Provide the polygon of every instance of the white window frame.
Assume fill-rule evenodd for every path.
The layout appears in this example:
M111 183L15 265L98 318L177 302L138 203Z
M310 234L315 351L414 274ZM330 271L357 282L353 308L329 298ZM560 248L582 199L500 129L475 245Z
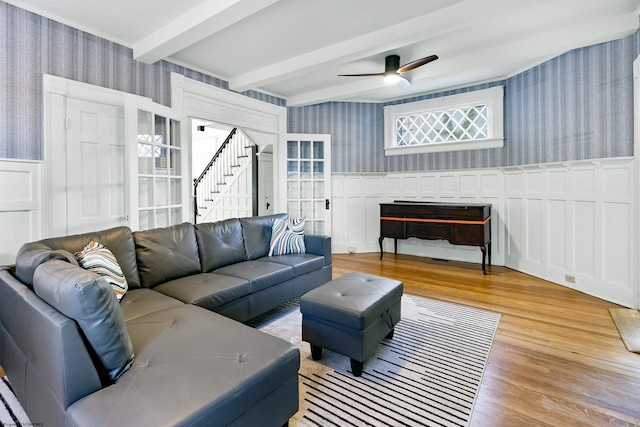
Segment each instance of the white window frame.
M504 146L504 110L503 103L504 93L503 86L497 86L492 88L409 103L393 105L384 107L385 145L384 150L386 156L468 150L499 148ZM397 133L396 125L398 117L403 117L407 115L441 111L459 107L467 107L480 104L487 104L488 116L488 131L487 138L461 141L429 143L417 145L398 146L395 137Z

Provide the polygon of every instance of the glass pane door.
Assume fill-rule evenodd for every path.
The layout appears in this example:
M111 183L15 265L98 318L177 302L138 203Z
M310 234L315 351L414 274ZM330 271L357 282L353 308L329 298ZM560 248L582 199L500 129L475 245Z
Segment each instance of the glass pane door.
M305 217L305 232L311 234L330 234L330 162L329 152L330 140L328 135L288 135L286 146L286 208L290 217Z
M162 227L182 223L182 189L181 162L182 150L180 138L180 122L148 111L138 110L137 156L138 166L138 204L139 226L140 230Z

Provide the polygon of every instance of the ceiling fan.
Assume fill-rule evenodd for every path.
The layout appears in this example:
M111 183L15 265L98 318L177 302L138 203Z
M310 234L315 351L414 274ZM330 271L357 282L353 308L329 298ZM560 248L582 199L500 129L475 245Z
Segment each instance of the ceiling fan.
M400 67L400 57L397 55L390 55L385 58L385 71L381 73L348 74L340 75L339 76L355 77L376 76L384 77L387 82L391 84L396 83L403 87L409 87L410 83L402 74L429 63L438 59L438 55L433 55L410 62Z

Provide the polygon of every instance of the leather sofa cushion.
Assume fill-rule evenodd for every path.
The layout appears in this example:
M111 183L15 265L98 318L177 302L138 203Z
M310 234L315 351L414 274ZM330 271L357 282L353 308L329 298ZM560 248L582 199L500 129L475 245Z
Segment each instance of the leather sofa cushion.
M134 240L131 230L128 227L122 226L105 230L83 234L52 238L43 240L40 242L53 249L63 249L73 254L74 253L80 251L92 240L101 243L113 253L127 281L129 289L133 289L141 287L140 280L136 263Z
M220 306L250 294L251 288L248 280L236 277L213 273L203 273L174 280L158 286L153 290L177 299L185 303L193 304L213 311Z
M324 265L324 257L310 254L286 254L288 255L283 255L259 258L258 261L272 262L290 266L293 267L294 276L297 276L309 273L313 271L321 269Z
M39 266L34 275L34 290L39 297L66 316L73 319L78 323L95 354L102 364L110 380L114 381L128 369L134 357L133 346L125 325L122 313L119 307L117 298L111 287L103 277L60 260L53 260Z
M249 281L251 292L256 292L284 282L294 278L293 267L286 265L270 262L252 260L234 264L215 270L215 273L241 278Z
M206 273L210 272L218 268L246 260L241 222L236 218L234 218L212 223L204 223L196 225L196 235L202 271Z
M227 425L286 381L296 377L299 366L299 349L288 342L261 332L235 321L192 305L186 305L149 314L126 323L134 344L137 356L130 370L121 377L118 382L80 400L68 409L69 425L127 426L131 425Z
M120 302L120 306L125 322L150 313L184 305L184 303L178 300L162 294L153 290L145 288L141 288L128 291Z
M179 225L163 228L134 232L133 236L135 244L138 269L142 286L152 288L160 284L179 278L199 273L201 269L194 226L188 222Z
M242 226L242 230L245 250L247 260L254 260L268 255L271 240L273 223L275 219L286 219L288 216L284 213L258 217L239 218Z
M33 287L33 279L34 273L38 266L48 261L55 259L65 261L78 266L78 262L73 254L67 251L61 249L55 250L40 242L33 242L25 244L20 248L16 258L16 265L15 274L23 283Z

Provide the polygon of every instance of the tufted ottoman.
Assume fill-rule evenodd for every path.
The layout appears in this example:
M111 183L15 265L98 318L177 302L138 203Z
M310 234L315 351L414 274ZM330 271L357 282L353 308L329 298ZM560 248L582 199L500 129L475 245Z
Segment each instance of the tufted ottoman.
M348 356L351 360L351 368L354 376L361 376L364 361L373 351L384 337L391 338L395 326L401 317L401 299L403 292L403 285L401 281L355 272L347 274L329 282L303 295L300 300L300 309L303 315L302 326L302 340L310 343L313 360L317 360L321 358L323 348Z

